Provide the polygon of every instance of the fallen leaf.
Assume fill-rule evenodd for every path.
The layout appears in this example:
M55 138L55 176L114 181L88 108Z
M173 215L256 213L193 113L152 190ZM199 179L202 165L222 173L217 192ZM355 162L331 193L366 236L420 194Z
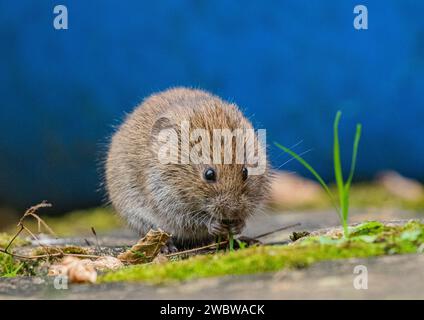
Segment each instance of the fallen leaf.
M159 253L161 249L166 243L170 236L170 235L163 231L159 229L157 230L151 230L131 248L117 257L120 261L132 264L139 264L151 262Z
M74 257L66 256L58 265L53 265L49 268L48 275L53 276L63 275L67 276L70 283L95 283L97 278L97 273L93 265L91 260L87 259L81 259Z
M91 261L91 264L96 270L100 271L111 270L116 270L124 266L122 262L117 258L110 256L105 256L97 259L93 261Z
M97 273L95 269L91 264L91 260L87 260L83 259L85 260L80 260L80 262L74 263L70 269L69 267L68 273L69 281L72 283L95 283L97 278Z

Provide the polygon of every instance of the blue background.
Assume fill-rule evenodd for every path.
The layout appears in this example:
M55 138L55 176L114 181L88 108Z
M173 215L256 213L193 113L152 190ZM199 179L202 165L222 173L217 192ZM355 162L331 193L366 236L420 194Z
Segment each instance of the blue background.
M379 170L390 168L419 179L424 179L424 18L424 1L346 1L170 1L39 1L0 1L0 204L21 208L44 199L51 200L58 211L96 205L102 200L103 192L99 191L101 166L108 137L115 125L147 95L173 86L191 86L204 88L238 104L259 128L267 128L268 142L277 141L288 146L304 141L294 149L299 152L312 149L305 157L328 179L332 180L332 123L336 110L342 109L341 138L346 168L349 164L355 122L362 122L364 127L358 162L358 179L369 179ZM366 4L369 12L369 29L358 31L353 28L353 7L358 4ZM69 16L69 30L53 29L53 7L59 4L66 4ZM282 165L289 157L270 145L270 157L275 168ZM293 160L281 168L305 173Z

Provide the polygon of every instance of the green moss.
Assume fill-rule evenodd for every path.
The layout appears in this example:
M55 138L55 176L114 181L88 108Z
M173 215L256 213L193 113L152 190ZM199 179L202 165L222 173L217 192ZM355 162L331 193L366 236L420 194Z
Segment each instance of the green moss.
M128 281L145 281L155 283L160 283L175 280L187 280L196 278L227 275L236 275L275 271L286 268L294 268L305 267L317 261L354 257L366 257L372 255L384 254L384 251L378 248L373 248L373 251L365 250L364 246L359 244L353 244L341 247L330 245L313 244L306 246L272 246L256 247L225 254L221 254L195 257L187 260L159 265L141 265L128 267L115 272L110 272L99 278L100 282Z
M353 228L350 228L350 237L354 238L355 237L364 235L371 236L379 234L383 231L385 230L385 226L381 222L373 221L369 221L371 222L366 222L359 225Z
M1 248L5 248L9 243L13 236L11 234L5 233L0 233L0 246ZM19 237L15 239L13 243L14 246L22 246L30 243L29 241L24 239L20 237Z
M414 221L401 226L386 226L376 222L368 222L351 229L353 236L347 239L341 237L341 233L329 235L305 237L288 246L270 246L252 247L233 252L210 255L198 256L185 260L156 265L139 265L127 267L117 271L107 273L99 277L99 282L134 281L144 281L152 283L187 280L204 277L209 277L227 275L236 275L275 271L285 269L306 267L316 262L328 260L351 258L360 258L390 254L413 253L420 251L424 242L424 224Z
M66 246L64 247L60 247L60 249L55 247L39 247L34 249L32 253L34 255L56 254L62 252L68 254L89 254L89 252L87 249L77 246Z

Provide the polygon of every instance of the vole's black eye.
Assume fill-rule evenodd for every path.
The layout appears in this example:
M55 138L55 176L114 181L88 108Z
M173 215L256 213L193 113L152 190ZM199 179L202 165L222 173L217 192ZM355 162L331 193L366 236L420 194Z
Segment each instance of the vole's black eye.
M216 180L216 174L214 169L210 168L209 168L205 170L204 175L205 180L209 182L215 182Z
M245 166L244 168L243 166L242 173L243 180L246 180L248 176L248 170Z

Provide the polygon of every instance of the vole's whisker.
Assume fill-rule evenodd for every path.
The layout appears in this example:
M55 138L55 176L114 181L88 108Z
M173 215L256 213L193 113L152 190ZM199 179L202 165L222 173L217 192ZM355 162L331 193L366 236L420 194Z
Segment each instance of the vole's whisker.
M277 168L278 169L279 169L290 162L296 158L293 157L291 158L290 159L286 161ZM299 154L299 156L302 156L308 153L314 149L311 149L313 148L309 149Z

